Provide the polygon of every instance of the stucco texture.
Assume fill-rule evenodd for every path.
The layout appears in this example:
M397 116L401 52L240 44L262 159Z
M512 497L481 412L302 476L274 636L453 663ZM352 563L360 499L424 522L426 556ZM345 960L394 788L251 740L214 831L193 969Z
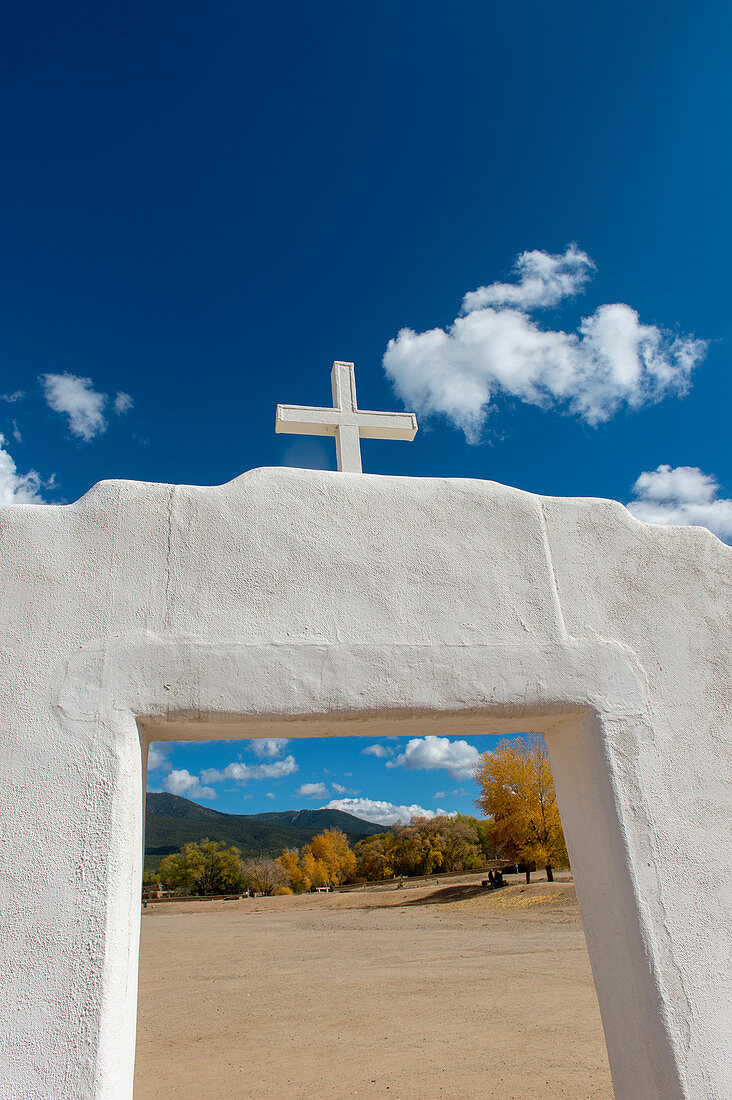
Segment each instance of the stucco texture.
M4 993L0 1095L11 1100L130 1100L133 1070L145 758L150 738L541 731L550 751L601 1010L616 1095L624 1100L725 1099L732 1060L732 885L723 852L730 836L732 763L730 717L731 550L703 529L648 527L612 501L542 498L488 482L261 469L216 489L104 481L72 506L19 506L0 510L0 661L2 904L0 915L0 986Z

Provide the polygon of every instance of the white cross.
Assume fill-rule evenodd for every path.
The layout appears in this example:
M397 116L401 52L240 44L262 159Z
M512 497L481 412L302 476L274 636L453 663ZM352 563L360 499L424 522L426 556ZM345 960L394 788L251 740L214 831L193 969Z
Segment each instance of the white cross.
M399 439L413 441L417 431L416 415L409 413L362 411L357 408L354 364L336 361L333 365L331 376L333 408L298 406L277 404L275 431L279 433L336 436L337 467L340 472L362 473L360 438Z

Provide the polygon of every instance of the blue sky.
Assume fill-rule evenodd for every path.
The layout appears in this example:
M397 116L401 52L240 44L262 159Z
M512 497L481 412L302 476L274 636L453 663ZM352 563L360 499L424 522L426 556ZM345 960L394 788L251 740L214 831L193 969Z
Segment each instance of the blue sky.
M732 468L729 439L731 317L728 294L732 8L720 3L466 3L278 4L53 5L29 1L7 16L0 39L0 122L4 167L0 180L2 353L0 503L73 502L101 477L215 485L266 464L334 467L333 441L274 435L275 404L328 404L331 361L355 360L361 408L416 410L421 427L415 443L364 442L366 472L489 478L540 493L614 497L654 522L702 522L732 542ZM244 746L174 746L153 780L160 787L174 770L192 775L294 758L299 769L269 785L266 777L210 782L219 809L245 812L323 802L294 793L303 783L334 782L375 801L466 810L474 793L446 767L385 766L399 757L364 756L357 742L295 743L263 759Z
M345 738L178 743L156 743L150 748L148 789L169 791L226 812L247 814L297 808L332 806L383 825L418 815L457 811L474 814L477 790L472 774L480 754L491 750L501 739L494 736L451 738L438 736L425 738Z

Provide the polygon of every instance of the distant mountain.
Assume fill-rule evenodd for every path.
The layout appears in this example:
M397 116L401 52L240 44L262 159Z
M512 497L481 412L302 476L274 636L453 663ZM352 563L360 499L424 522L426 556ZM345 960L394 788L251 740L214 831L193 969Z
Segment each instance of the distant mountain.
M243 857L262 854L278 855L286 848L301 847L326 828L340 828L352 844L367 836L389 831L389 827L375 824L335 809L295 810L248 815L225 814L178 796L166 793L147 793L146 798L145 869L155 869L163 856L178 851L185 843L205 839L218 840L241 849Z

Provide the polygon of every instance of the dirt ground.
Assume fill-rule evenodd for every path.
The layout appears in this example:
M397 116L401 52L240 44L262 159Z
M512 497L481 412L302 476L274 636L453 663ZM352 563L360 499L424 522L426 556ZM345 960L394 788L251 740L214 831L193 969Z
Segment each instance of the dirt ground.
M599 1012L572 881L526 885L518 881L498 892L486 891L468 877L463 884L399 890L372 889L351 893L213 902L156 903L143 912L135 1100L230 1100L234 1098L393 1097L403 1100L536 1100L611 1100L613 1095Z

